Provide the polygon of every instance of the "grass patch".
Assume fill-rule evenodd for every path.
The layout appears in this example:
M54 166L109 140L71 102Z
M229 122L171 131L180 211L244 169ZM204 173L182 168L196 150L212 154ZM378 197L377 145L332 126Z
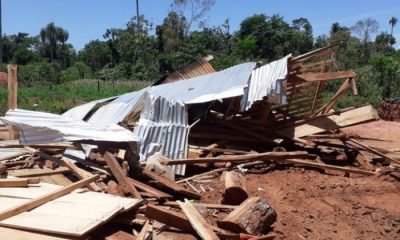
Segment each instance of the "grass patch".
M73 107L89 101L120 95L125 93L139 90L152 84L151 82L143 81L115 81L114 85L110 82L99 81L99 89L97 80L78 80L71 82L51 86L47 83L35 83L35 85L31 87L23 87L19 86L18 91L18 108L22 109L51 112L60 114ZM8 109L8 92L7 88L0 88L0 113L2 117Z

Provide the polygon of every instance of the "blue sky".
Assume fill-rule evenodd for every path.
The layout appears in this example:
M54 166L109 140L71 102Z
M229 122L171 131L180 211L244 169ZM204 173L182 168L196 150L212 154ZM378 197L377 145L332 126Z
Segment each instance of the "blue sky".
M41 28L51 21L68 30L70 34L70 41L79 51L89 40L101 39L107 28L117 28L124 27L131 17L136 14L135 0L3 0L3 30L5 34L14 34L18 32L26 32L32 35L37 35ZM309 19L314 29L314 36L328 33L331 24L336 21L347 26L351 26L358 20L368 17L378 20L380 27L380 31L390 31L389 20L393 15L400 20L400 0L336 0L332 1L316 0L216 0L216 3L208 15L208 26L221 25L226 18L230 20L232 30L237 30L242 19L257 13L263 13L267 15L280 14L288 21L301 17L305 17ZM170 9L171 0L140 0L140 13L156 24L160 24ZM400 22L394 31L398 42L400 42Z

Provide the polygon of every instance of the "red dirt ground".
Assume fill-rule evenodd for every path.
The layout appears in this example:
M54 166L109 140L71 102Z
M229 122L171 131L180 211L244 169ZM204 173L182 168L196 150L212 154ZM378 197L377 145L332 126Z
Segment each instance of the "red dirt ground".
M353 175L346 177L342 173L332 172L324 174L317 171L297 168L282 170L274 170L265 174L246 174L250 195L263 197L268 200L278 214L277 222L273 226L273 231L278 234L276 239L347 239L400 239L400 182L388 175L368 177ZM400 123L379 121L346 128L345 132L355 134L364 137L384 139L389 141L377 141L373 140L361 141L370 145L386 149L400 148ZM223 183L219 180L202 184L210 186L216 190L204 193L202 202L213 203L219 203L222 195ZM214 222L216 218L212 216L212 210L202 211L202 213L208 212L208 216L204 216L209 220ZM225 213L218 213L218 218L224 217Z

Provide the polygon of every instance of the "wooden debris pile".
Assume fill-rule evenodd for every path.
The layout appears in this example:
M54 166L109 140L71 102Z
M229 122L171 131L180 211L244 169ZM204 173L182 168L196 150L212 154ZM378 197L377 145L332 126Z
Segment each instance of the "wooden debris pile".
M378 113L380 118L384 120L391 121L400 121L400 99L386 99L382 101L380 106L378 109Z
M400 159L388 156L388 151L363 144L357 137L344 134L339 128L379 119L377 113L370 105L357 106L338 110L333 109L337 100L349 90L356 95L355 74L350 71L334 71L334 60L332 56L336 48L329 47L293 58L289 62L289 73L285 82L287 97L287 104L277 104L273 96L266 97L262 100L254 103L248 111L240 112L240 98L232 98L213 104L201 118L193 120L189 136L188 158L182 159L169 159L159 155L152 155L147 164L132 161L132 149L124 145L101 143L97 149L84 157L70 156L66 150L82 150L81 143L45 144L30 146L21 146L15 141L0 142L0 149L14 148L18 150L0 156L0 206L0 239L193 239L272 239L276 236L273 230L278 214L268 199L252 195L247 188L250 180L246 174L267 174L271 171L288 168L299 167L333 175L337 174L373 176L380 174L386 166L399 167ZM322 96L326 81L339 80L342 84L332 98L325 103ZM186 164L186 176L175 175L171 167ZM204 194L213 194L218 201L208 202ZM221 183L221 189L215 189L215 182Z

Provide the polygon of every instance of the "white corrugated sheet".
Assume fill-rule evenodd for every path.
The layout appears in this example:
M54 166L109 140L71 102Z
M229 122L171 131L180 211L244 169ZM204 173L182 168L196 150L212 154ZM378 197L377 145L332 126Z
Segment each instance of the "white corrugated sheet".
M144 94L151 88L148 87L141 90L134 92L124 94L107 104L101 107L89 118L88 122L94 126L101 127L105 127L111 124L116 124L122 121L133 109L140 108L143 104Z
M219 99L233 97L243 95L244 89L247 86L251 72L255 68L256 63L250 62L237 65L221 71L185 80L146 88L139 91L125 94L119 97L110 103L98 109L88 121L95 126L103 127L109 124L122 122L125 118L133 113L138 113L142 110L145 96L146 93L156 97L162 97L169 101L179 101L188 104L207 102Z
M187 154L187 138L189 129L187 112L185 106L182 102L168 101L164 98L147 95L140 119L137 123L134 129L134 133L140 140L140 152L141 160L143 161L156 152L160 152L162 155L171 159L179 159L186 158ZM184 175L185 171L185 165L178 165L174 166L175 174Z
M97 128L83 121L75 120L65 116L55 114L31 111L17 109L15 110L9 110L6 114L6 116L1 118L5 122L16 126L20 131L20 143L28 145L33 144L53 142L89 140L100 141L123 142L138 142L139 140L133 133L126 129L115 124L111 125L107 128Z
M262 100L264 96L275 95L280 97L280 103L283 104L286 100L284 96L283 87L283 81L286 77L287 73L287 62L291 55L291 54L283 58L265 65L252 71L251 78L242 100L242 111L248 110L255 101Z
M118 97L109 97L111 98L107 98L99 100L92 101L75 107L70 109L61 115L63 115L69 117L76 120L83 120L92 109L98 104L100 104L111 100L116 98Z

